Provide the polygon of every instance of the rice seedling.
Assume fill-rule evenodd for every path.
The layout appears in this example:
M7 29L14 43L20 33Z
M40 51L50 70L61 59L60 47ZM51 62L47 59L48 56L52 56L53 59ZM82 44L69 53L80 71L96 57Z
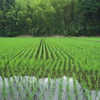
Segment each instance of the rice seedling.
M100 70L99 72L100 66L100 51L100 43L95 41L90 41L74 38L21 38L4 38L4 42L1 37L0 42L0 73L0 81L2 85L0 85L0 100L6 100L11 99L16 100L20 99L25 100L23 99L30 100L61 100L99 100L100 98ZM35 78L31 78L34 77L35 75ZM65 76L66 78L63 77Z

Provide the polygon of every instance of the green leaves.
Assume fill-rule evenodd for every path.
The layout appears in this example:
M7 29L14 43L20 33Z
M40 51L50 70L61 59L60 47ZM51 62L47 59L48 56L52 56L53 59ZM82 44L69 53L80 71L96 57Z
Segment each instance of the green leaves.
M26 21L27 26L30 27L32 26L32 19L31 18L27 18Z
M1 32L0 36L9 36L7 30L9 30L11 36L16 36L16 34L14 34L14 32L21 33L17 35L29 34L28 35L42 36L59 35L73 35L77 36L86 35L92 36L94 35L98 35L100 32L99 27L100 29L100 20L99 22L100 14L99 15L100 7L100 2L95 0L72 0L20 0L5 0L4 2L1 0L0 3L0 26L0 32ZM19 18L21 20L16 20ZM89 26L88 28L86 27ZM8 26L9 24L9 28Z

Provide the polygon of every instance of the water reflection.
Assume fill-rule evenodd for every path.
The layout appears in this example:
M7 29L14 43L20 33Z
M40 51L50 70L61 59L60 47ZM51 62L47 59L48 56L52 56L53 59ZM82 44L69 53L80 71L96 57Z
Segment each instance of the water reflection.
M100 100L100 91L98 92L94 90L89 91L88 89L83 90L82 86L77 82L79 81L74 81L73 78L68 78L64 76L61 78L52 79L44 78L38 79L35 77L26 76L22 77L15 76L13 77L12 77L8 79L9 78L4 78L0 77L0 100L5 100L3 99L8 100Z

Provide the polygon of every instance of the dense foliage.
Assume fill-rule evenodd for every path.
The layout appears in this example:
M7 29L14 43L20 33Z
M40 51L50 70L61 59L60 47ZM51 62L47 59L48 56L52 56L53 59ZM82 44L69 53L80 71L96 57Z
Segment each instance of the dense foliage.
M85 35L92 36L99 35L100 31L100 8L100 1L98 0L0 0L0 36L15 36L29 34L27 35L41 36L60 35L74 35L78 36L81 35Z

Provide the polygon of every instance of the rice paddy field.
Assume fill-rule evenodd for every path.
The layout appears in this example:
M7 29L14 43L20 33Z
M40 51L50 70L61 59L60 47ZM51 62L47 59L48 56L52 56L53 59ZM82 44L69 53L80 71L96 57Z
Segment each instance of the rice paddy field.
M100 100L100 38L98 37L99 38L94 37L90 38L69 37L56 38L52 37L45 37L47 38L41 37L38 38L34 37L30 37L28 38L0 38L0 100Z

